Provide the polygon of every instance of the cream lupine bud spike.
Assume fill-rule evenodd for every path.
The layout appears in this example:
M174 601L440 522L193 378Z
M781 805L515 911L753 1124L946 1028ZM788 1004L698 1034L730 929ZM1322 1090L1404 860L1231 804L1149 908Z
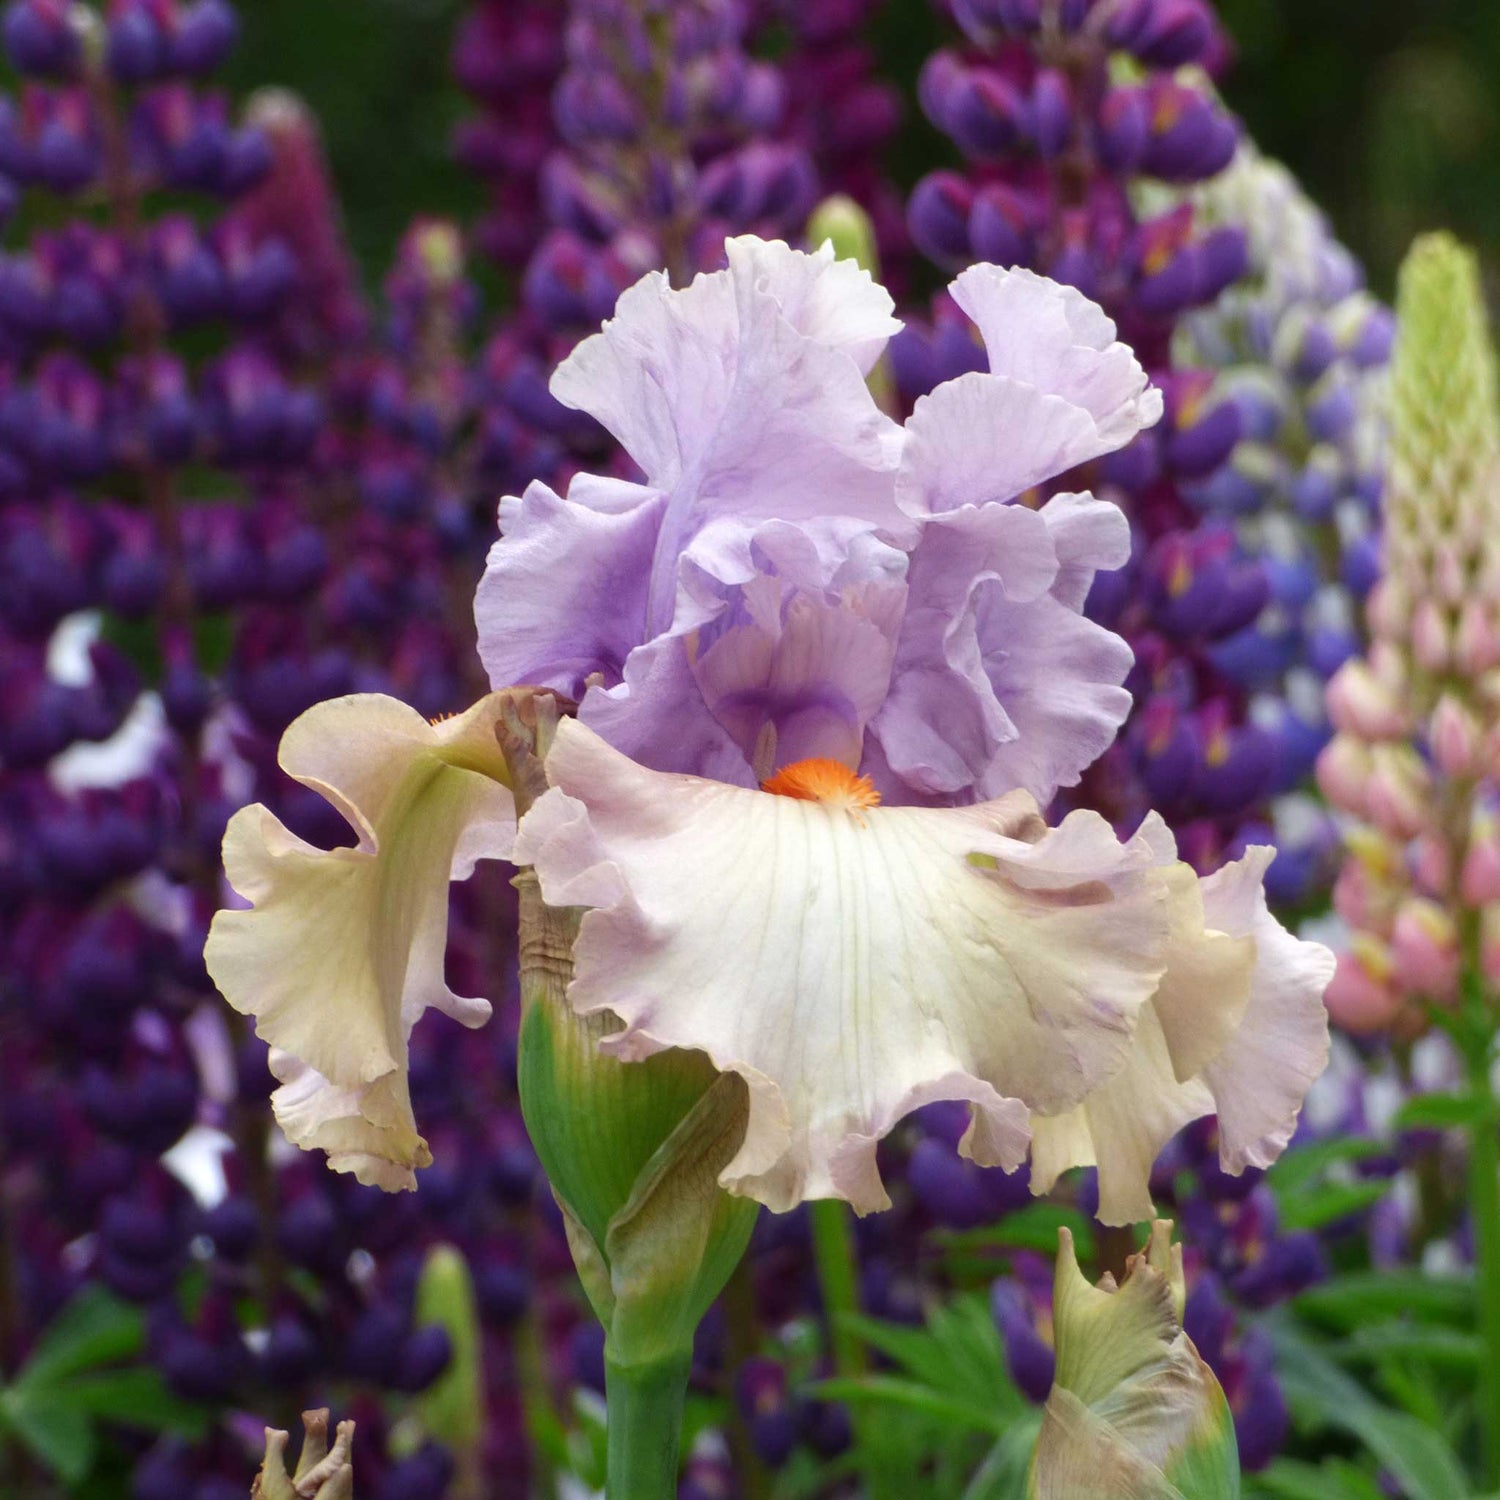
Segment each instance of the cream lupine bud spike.
M1221 1387L1183 1330L1184 1284L1181 1247L1171 1244L1171 1222L1156 1220L1146 1249L1128 1262L1125 1278L1118 1286L1110 1275L1092 1287L1080 1273L1069 1231L1061 1230L1054 1291L1054 1323L1057 1352L1056 1379L1046 1404L1028 1488L1029 1500L1231 1500L1239 1494L1239 1466L1232 1417Z
M1369 600L1372 643L1367 658L1348 662L1328 686L1329 713L1338 733L1319 759L1318 782L1331 803L1348 816L1348 858L1335 890L1335 906L1353 932L1326 999L1332 1016L1350 1030L1413 1033L1427 1025L1427 1005L1456 1002L1460 967L1457 914L1468 911L1485 927L1500 910L1488 871L1496 850L1492 828L1474 817L1500 758L1500 507L1500 410L1495 357L1475 256L1445 234L1419 239L1400 272L1397 307L1399 331L1392 367L1391 453L1386 496L1385 575Z
M1475 255L1444 233L1418 239L1402 268L1398 290L1399 335L1392 364L1392 435L1385 505L1384 580L1370 605L1373 633L1411 650L1418 706L1428 710L1436 696L1436 681L1451 672L1472 678L1500 663L1500 416L1495 357Z

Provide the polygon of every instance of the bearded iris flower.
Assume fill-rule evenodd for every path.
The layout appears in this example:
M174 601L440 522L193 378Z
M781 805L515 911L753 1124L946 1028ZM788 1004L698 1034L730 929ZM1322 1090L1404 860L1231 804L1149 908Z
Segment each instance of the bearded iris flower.
M578 475L564 496L539 483L501 506L502 529L476 600L480 652L497 690L530 684L579 703L550 746L544 790L509 844L507 775L492 751L503 693L425 734L387 708L342 749L336 775L298 770L340 710L324 704L288 731L286 769L330 794L362 836L357 851L298 849L264 809L240 815L229 837L229 879L256 908L220 916L208 952L215 978L279 1051L281 1116L293 1138L386 1187L406 1186L424 1154L404 1103L404 1034L427 1003L473 1020L437 979L447 875L481 853L533 866L548 905L583 909L567 1003L577 1015L617 1017L602 1046L621 1060L694 1049L748 1085L748 1124L720 1184L783 1211L808 1198L842 1197L864 1212L887 1206L874 1147L905 1113L933 1100L965 1100L974 1120L963 1146L978 1162L1016 1167L1031 1150L1038 1190L1069 1165L1098 1162L1106 1218L1146 1217L1151 1159L1181 1123L1217 1109L1228 1170L1271 1161L1285 1143L1327 1046L1320 997L1332 960L1276 925L1259 894L1265 849L1200 882L1156 817L1123 840L1097 813L1076 812L1051 829L1042 808L1108 745L1128 710L1129 648L1081 614L1095 572L1126 560L1129 528L1115 506L1081 493L1034 503L1038 485L1120 446L1160 416L1161 400L1107 318L1077 292L1027 272L973 266L952 287L985 343L990 367L937 387L900 426L875 404L864 381L896 325L888 296L853 264L747 238L728 242L726 268L676 290L654 273L623 294L615 317L558 368L553 394L604 423L640 468L639 481Z

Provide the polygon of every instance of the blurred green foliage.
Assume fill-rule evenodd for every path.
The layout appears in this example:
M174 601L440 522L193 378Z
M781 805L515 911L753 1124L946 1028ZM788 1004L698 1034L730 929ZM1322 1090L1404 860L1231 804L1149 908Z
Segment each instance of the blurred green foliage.
M449 159L449 136L454 122L469 111L469 103L450 81L447 61L456 20L465 7L462 0L239 0L243 39L222 77L238 97L268 84L291 88L311 104L319 118L355 252L372 286L385 273L403 228L415 214L472 216L484 201L484 186Z
M1493 0L1217 0L1240 51L1225 91L1265 150L1287 162L1331 215L1341 236L1367 261L1376 288L1389 296L1397 262L1417 232L1444 224L1480 247L1491 270L1500 269L1500 4ZM276 82L298 90L320 113L356 250L369 277L379 277L403 225L417 212L466 213L482 200L482 189L447 158L448 134L467 104L447 80L448 49L462 0L243 0L245 34L230 79L238 89ZM871 32L893 76L910 87L921 60L944 31L928 0L888 0ZM919 120L913 104L911 126L892 156L892 175L906 182L944 156L945 144Z
M1333 219L1342 237L1366 260L1377 289L1389 296L1397 264L1418 232L1445 226L1480 247L1490 273L1500 270L1500 5L1491 0L1219 0L1219 9L1239 45L1238 63L1226 82L1226 93L1265 150L1287 162Z

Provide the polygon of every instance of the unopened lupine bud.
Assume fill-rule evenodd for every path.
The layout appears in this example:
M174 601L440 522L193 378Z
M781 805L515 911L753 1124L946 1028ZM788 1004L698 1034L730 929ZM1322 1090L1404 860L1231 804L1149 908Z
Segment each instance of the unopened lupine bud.
M1460 611L1454 645L1454 663L1458 671L1471 678L1476 678L1500 664L1500 623L1495 602L1489 598L1475 597L1465 602Z
M1388 639L1402 637L1408 628L1413 603L1402 579L1386 576L1379 581L1368 597L1366 608L1369 627L1375 635Z
M1455 778L1470 778L1479 772L1483 745L1482 730L1471 711L1450 692L1441 697L1433 713L1430 728L1430 746L1437 765L1445 775Z
M1392 934L1391 955L1394 978L1414 996L1443 1003L1450 1001L1457 994L1460 962L1458 935L1454 920L1440 904L1425 897L1414 897L1405 902L1397 914Z
M1336 970L1323 998L1331 1019L1345 1030L1357 1035L1375 1034L1390 1028L1403 1010L1404 998L1393 983L1390 955L1384 944L1365 934L1355 934L1348 949L1338 955Z
M1375 879L1387 883L1393 883L1401 878L1404 865L1404 852L1400 844L1378 829L1366 826L1356 826L1346 833L1346 843L1355 862Z
M1424 599L1417 605L1411 624L1411 642L1413 655L1418 664L1430 673L1436 674L1444 672L1449 666L1453 651L1452 628L1446 611L1435 599Z
M1500 457L1500 406L1497 402L1495 360L1475 257L1445 234L1419 238L1401 270L1398 309L1400 328L1392 369L1392 449L1386 513L1387 568L1420 595L1437 582L1429 576L1429 536L1483 535L1485 519L1495 512L1494 466ZM1433 624L1420 627L1420 615L1413 620L1414 635L1421 627L1432 649L1437 643Z
M1339 670L1328 686L1327 701L1330 718L1337 729L1370 741L1401 738L1406 731L1407 720L1397 699L1379 680L1366 662L1354 659Z
M1319 789L1334 807L1359 816L1366 811L1367 788L1373 765L1369 747L1363 739L1348 733L1338 733L1319 755L1316 765L1316 775Z
M1335 912L1354 929L1380 934L1388 932L1398 905L1407 890L1404 883L1372 870L1355 858L1346 861L1334 884L1332 901Z
M1404 839L1413 838L1426 828L1431 814L1430 778L1420 760L1408 745L1380 744L1372 751L1372 770L1366 789L1367 806L1370 818L1377 828L1395 838Z
M1460 875L1460 895L1467 904L1477 907L1500 901L1500 822L1491 814L1485 813L1475 818L1470 833L1468 848Z
M1449 842L1438 832L1430 831L1416 837L1410 852L1411 870L1419 887L1430 893L1437 895L1447 891L1453 874L1454 854Z

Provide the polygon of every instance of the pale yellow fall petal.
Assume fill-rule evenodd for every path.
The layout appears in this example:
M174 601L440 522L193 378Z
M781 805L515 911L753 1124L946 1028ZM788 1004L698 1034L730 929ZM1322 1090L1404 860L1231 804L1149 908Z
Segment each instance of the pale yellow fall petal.
M431 1159L413 1121L406 1080L407 1041L414 1023L430 1005L473 1027L489 1018L488 1002L455 995L443 980L449 880L467 875L478 857L506 858L514 835L514 810L494 729L503 695L493 694L458 717L432 725L403 703L374 694L321 703L297 719L284 735L279 760L289 775L320 792L344 815L359 839L353 847L323 851L296 837L263 805L241 809L224 834L224 866L229 883L251 908L218 912L204 953L210 973L231 1006L255 1018L257 1033L273 1047L273 1070L283 1084L272 1097L278 1120L294 1144L328 1151L331 1165L385 1188L413 1187L413 1171Z

